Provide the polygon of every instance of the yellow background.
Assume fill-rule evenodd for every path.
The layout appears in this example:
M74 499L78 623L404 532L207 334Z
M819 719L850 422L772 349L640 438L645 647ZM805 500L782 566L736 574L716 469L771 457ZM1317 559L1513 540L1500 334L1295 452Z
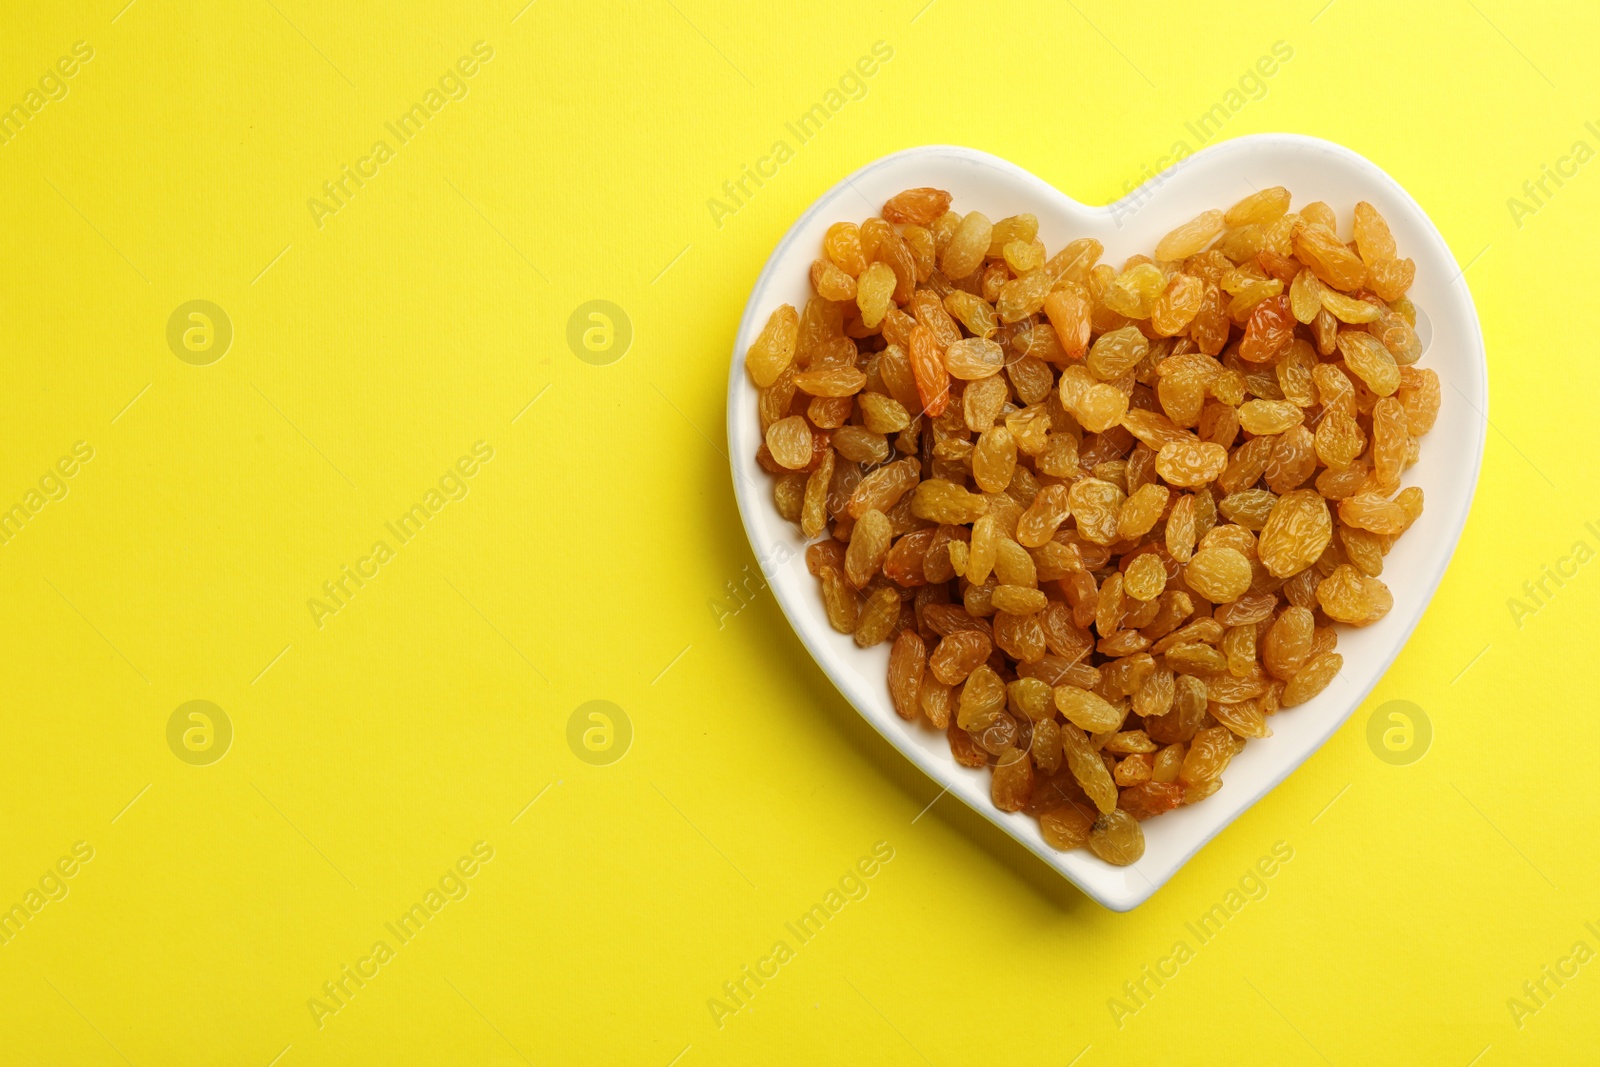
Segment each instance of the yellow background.
M78 840L96 853L0 953L1 1062L23 1064L684 1063L1238 1062L1503 1064L1587 1060L1600 1033L1600 963L1591 961L1518 1027L1506 1002L1600 924L1593 634L1600 566L1588 565L1519 626L1506 602L1600 525L1594 478L1593 235L1600 224L1600 163L1591 163L1518 227L1505 203L1598 122L1600 16L1572 5L1471 2L999 6L952 0L762 8L703 0L426 4L77 0L8 7L0 50L0 105L17 101L80 39L95 55L0 153L1 504L9 508L81 439L95 454L0 552L3 600L0 907L20 901ZM1465 266L1489 346L1493 422L1475 508L1435 602L1377 691L1327 747L1131 915L1104 912L973 814L938 793L862 722L808 659L757 578L731 493L722 426L730 344L749 288L776 239L816 195L859 165L902 146L954 142L998 153L1091 203L1118 196L1280 39L1294 55L1221 132L1298 131L1343 142L1392 172L1428 210ZM480 440L495 451L454 501L319 630L306 605ZM746 204L717 227L706 204L880 39L894 58ZM706 1005L881 840L895 859L721 1029ZM306 204L480 40L494 58L321 229ZM468 886L320 1029L307 1005L480 840L495 850ZM1107 1006L1279 841L1294 859L1120 1029ZM232 349L209 367L180 362L165 342L169 314L196 297L218 303L234 325ZM616 302L632 322L632 347L610 366L581 362L565 342L568 315L592 298ZM221 762L192 767L167 747L168 717L192 698L224 708L235 736ZM1393 767L1368 748L1368 716L1396 698L1424 708L1435 735L1422 761ZM621 762L592 767L568 748L568 716L597 698L621 707L635 735Z

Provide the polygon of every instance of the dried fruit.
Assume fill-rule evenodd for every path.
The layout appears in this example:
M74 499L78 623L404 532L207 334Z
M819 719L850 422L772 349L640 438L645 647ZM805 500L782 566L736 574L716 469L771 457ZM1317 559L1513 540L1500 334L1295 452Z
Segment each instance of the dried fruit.
M1101 815L1092 826L1088 846L1100 858L1113 865L1126 866L1136 862L1144 854L1145 844L1143 832L1139 822L1133 815L1125 811L1114 809Z
M1009 430L1003 426L996 426L983 431L971 455L972 476L979 488L987 493L1000 493L1009 486L1017 465L1017 448L1015 440Z
M1057 850L1068 851L1082 847L1088 844L1095 819L1083 810L1070 804L1065 804L1045 812L1039 816L1041 831L1046 843Z
M1363 574L1348 564L1341 564L1317 586L1316 596L1325 613L1334 620L1356 626L1366 626L1381 619L1393 607L1393 597L1387 587L1380 579Z
M868 262L862 246L860 228L853 222L839 222L831 225L827 231L823 244L824 253L838 268L853 279L860 275L867 268Z
M813 437L811 428L804 417L799 415L781 419L766 430L766 445L774 460L782 467L797 471L806 467L811 463L813 449Z
M1167 572L1159 557L1153 553L1145 553L1129 566L1124 576L1124 591L1136 600L1151 601L1161 595L1167 582Z
M816 397L840 398L852 396L861 390L867 380L865 373L852 366L830 365L799 372L794 375L794 384L801 391Z
M1004 323L1016 323L1040 311L1054 284L1055 278L1048 270L1038 269L1022 275L1001 286L995 302L995 310Z
M900 224L909 223L927 227L950 209L951 197L949 193L941 189L923 187L906 190L890 198L883 206L882 215L888 222Z
M1099 753L1093 748L1082 730L1070 722L1060 727L1064 756L1067 766L1088 797L1102 814L1115 810L1118 795L1114 781Z
M918 695L923 683L927 660L924 642L915 629L906 629L898 636L891 650L889 664L889 687L893 704L898 715L907 720L914 720L919 712Z
M892 529L889 519L878 509L869 509L856 520L847 549L845 563L846 576L855 587L862 588L879 571L888 553L892 536Z
M1230 732L1224 727L1218 726L1198 730L1189 745L1178 779L1187 785L1219 778L1232 758L1234 750Z
M1288 578L1308 567L1319 558L1332 537L1332 519L1325 501L1316 490L1296 490L1278 498L1261 532L1257 545L1257 554L1262 563L1275 578Z
M1288 708L1307 702L1323 690L1338 673L1343 661L1338 653L1329 652L1317 657L1306 664L1292 676L1284 690L1281 699L1282 706Z
M1238 410L1239 421L1243 429L1254 435L1278 434L1300 424L1304 417L1301 408L1285 400L1265 400L1253 399L1242 404Z
M1144 336L1136 327L1128 326L1102 334L1095 342L1088 353L1086 364L1091 373L1101 381L1110 381L1120 377L1139 363L1148 352L1149 346Z
M1392 395L1399 387L1400 381L1399 369L1391 353L1379 340L1368 333L1354 330L1341 330L1338 335L1338 348L1350 370L1380 397Z
M1054 691L1055 705L1068 721L1089 733L1102 733L1118 729L1127 713L1111 704L1098 694L1074 685L1060 685Z
M1092 301L1087 291L1080 285L1068 283L1052 291L1045 297L1044 310L1066 354L1071 358L1081 358L1087 349L1091 333L1091 317Z
M1366 269L1359 257L1341 242L1327 226L1303 222L1295 227L1292 237L1294 256L1315 273L1319 280L1334 288L1349 291L1359 288L1366 276Z
M1174 442L1163 446L1157 454L1156 468L1161 477L1174 486L1191 487L1203 485L1216 479L1226 467L1228 455L1222 446L1209 442Z
M771 387L794 359L800 318L792 306L785 304L774 311L746 355L746 367L754 384L762 388Z
M992 650L990 639L978 630L962 630L950 634L942 639L929 659L929 670L934 677L948 685L954 685L965 680L972 671L986 660Z
M1275 359L1292 341L1296 319L1291 313L1288 296L1276 295L1260 301L1250 313L1239 349L1240 358L1252 363L1267 363Z
M879 325L890 306L897 282L894 272L887 264L880 261L871 264L861 275L857 284L856 302L860 311L862 324L870 329Z
M842 571L838 567L829 566L822 569L818 576L821 582L825 611L831 626L841 633L853 633L859 613L859 597L854 587L849 584Z
M1174 276L1151 307L1151 327L1158 336L1169 337L1179 334L1194 321L1206 299L1206 283L1199 278L1180 273Z
M997 373L1004 366L1004 351L998 343L981 338L967 338L955 342L946 349L944 355L944 366L952 377L962 380L972 380L986 378Z
M1152 529L1165 509L1171 493L1167 487L1153 483L1142 485L1122 504L1117 521L1117 537L1125 541L1137 540Z
M991 784L993 802L1000 811L1014 812L1021 810L1030 799L1034 786L1034 775L1032 763L1028 751L1013 748L1005 751L996 763Z
M879 585L870 591L858 616L853 638L856 645L863 648L870 647L888 639L899 621L901 613L901 601L896 589L888 585Z
M1227 227L1237 227L1248 224L1264 224L1273 222L1285 214L1291 201L1291 193L1283 186L1274 186L1256 192L1239 201L1226 211L1223 221Z
M1361 259L1368 264L1394 259L1396 255L1396 244L1387 223L1374 206L1364 200L1354 206L1354 237Z
M905 460L878 468L862 478L848 500L847 513L858 521L867 510L876 509L887 514L914 485L918 488L919 466L916 460Z
M964 279L975 272L982 263L990 244L993 227L987 217L975 211L964 216L941 255L940 266L945 277L954 280Z
M1188 586L1214 603L1225 603L1236 599L1249 589L1252 578L1250 561L1236 549L1227 547L1211 547L1196 552L1184 568L1184 576Z
M1163 767L1160 755L1152 764L1151 779L1122 790L1118 803L1120 810L1138 820L1143 820L1176 808L1182 804L1185 792L1184 786L1176 783L1175 778L1183 753L1182 745L1163 750L1162 756L1171 751L1179 758L1175 761L1168 759ZM1172 777L1157 779L1155 775L1170 773Z
M1100 242L1080 238L1050 256L1033 215L956 214L943 190L911 188L888 200L880 217L827 228L802 314L779 306L745 354L762 430L756 461L773 476L773 507L812 540L805 553L830 624L865 648L889 641L887 689L897 715L945 731L955 762L989 768L993 804L1036 819L1054 848L1088 847L1111 863L1132 862L1144 848L1137 822L1214 795L1230 760L1248 741L1269 736L1269 718L1312 698L1338 675L1337 628L1373 624L1393 606L1382 576L1389 547L1423 514L1422 489L1400 485L1441 410L1441 378L1427 367L1408 292L1416 270L1373 205L1356 204L1353 244L1339 241L1333 208L1316 202L1291 215L1289 191L1274 186L1174 229L1149 256L1103 265Z
M911 510L916 517L938 523L971 523L982 517L989 504L982 496L972 493L955 483L938 479L931 479L916 484Z

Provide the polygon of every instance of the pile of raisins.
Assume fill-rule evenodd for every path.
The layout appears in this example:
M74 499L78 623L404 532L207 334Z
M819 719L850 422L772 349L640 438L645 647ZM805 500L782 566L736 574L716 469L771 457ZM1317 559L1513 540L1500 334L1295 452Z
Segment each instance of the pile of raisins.
M1388 549L1422 512L1422 490L1399 485L1440 408L1439 376L1415 365L1422 352L1407 291L1415 273L1373 205L1358 202L1348 243L1325 202L1290 211L1290 192L1277 186L1191 220L1118 269L1101 262L1101 242L1079 238L1049 257L1033 215L956 214L946 191L911 188L887 201L879 218L829 227L804 311L779 307L746 354L764 436L757 460L773 476L777 511L801 527L831 625L865 647L892 640L887 683L897 714L944 731L958 764L991 768L994 805L1038 818L1044 840L1060 850L1087 847L1110 864L1132 864L1145 849L1140 820L1210 797L1245 739L1267 737L1272 715L1317 696L1341 668L1334 625L1368 626L1389 612L1393 598L1380 578Z

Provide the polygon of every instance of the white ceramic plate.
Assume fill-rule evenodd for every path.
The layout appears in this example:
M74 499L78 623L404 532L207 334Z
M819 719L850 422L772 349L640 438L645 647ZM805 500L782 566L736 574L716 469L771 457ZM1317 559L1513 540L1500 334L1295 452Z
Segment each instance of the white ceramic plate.
M1263 133L1207 148L1113 205L1083 206L1035 176L997 157L965 148L937 146L902 150L866 166L824 194L779 241L754 287L736 337L729 379L727 430L736 496L749 539L786 616L815 660L860 714L913 763L1104 906L1124 912L1146 900L1202 846L1298 767L1344 723L1392 662L1422 615L1449 562L1467 516L1483 452L1487 411L1485 350L1469 290L1447 245L1420 206L1382 169L1340 145L1302 136ZM1203 802L1146 821L1146 854L1132 867L1111 867L1084 849L1062 854L1046 846L1033 817L999 812L989 801L990 771L961 768L952 760L944 734L896 716L886 686L887 644L863 651L827 624L816 581L805 568L801 535L774 510L770 477L754 460L761 438L755 389L744 371L744 355L775 307L786 302L802 309L809 292L809 269L830 223L871 217L889 197L906 188L930 185L950 191L955 211L982 210L991 220L1026 211L1040 218L1039 236L1052 253L1073 237L1094 236L1105 245L1104 261L1119 265L1129 254L1148 253L1165 233L1207 209L1228 206L1255 190L1273 185L1289 187L1296 207L1320 199L1334 206L1346 237L1355 201L1368 200L1387 218L1402 253L1416 261L1416 280L1409 294L1420 310L1418 329L1427 348L1421 362L1442 376L1443 410L1403 483L1423 487L1427 509L1387 557L1383 578L1394 594L1394 608L1381 622L1364 629L1339 628L1342 675L1309 704L1283 711L1272 719L1273 737L1251 742L1229 766L1222 789Z

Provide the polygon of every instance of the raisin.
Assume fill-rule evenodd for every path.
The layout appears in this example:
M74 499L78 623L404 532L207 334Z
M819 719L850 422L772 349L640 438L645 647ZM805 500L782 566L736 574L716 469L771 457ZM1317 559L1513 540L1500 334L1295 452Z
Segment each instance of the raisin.
M1339 242L1333 208L1316 202L1291 215L1289 191L1275 186L1185 224L1115 270L1094 239L1075 240L1050 257L1034 215L955 214L947 192L919 187L890 198L879 218L830 226L810 270L810 300L774 311L745 355L762 431L756 462L773 475L774 510L817 541L805 550L831 625L865 648L890 640L888 686L897 715L945 730L957 763L995 768L990 787L996 808L1033 815L1053 848L1092 847L1116 863L1138 855L1137 820L1202 800L1220 789L1222 771L1278 710L1311 700L1339 671L1335 625L1370 625L1393 607L1382 576L1386 551L1423 514L1423 490L1399 485L1442 406L1440 376L1415 364L1424 355L1408 290L1416 272L1375 207L1356 204L1354 243Z
M1189 587L1214 603L1223 603L1237 599L1249 589L1252 576L1249 560L1236 549L1227 547L1212 547L1199 550L1184 567L1184 577Z
M1074 685L1061 685L1054 689L1054 700L1056 707L1068 721L1083 730L1092 733L1102 733L1117 729L1125 718L1126 712L1111 704L1097 694Z
M1021 810L1030 798L1034 787L1034 773L1029 754L1026 750L1012 748L1001 755L995 766L991 783L991 796L996 807L1001 811L1012 812Z
M1407 447L1409 443L1408 420L1402 403L1390 395L1379 400L1373 408L1372 417L1373 441L1372 456L1374 465L1373 472L1380 486L1392 492L1398 485L1405 462Z
M1290 310L1289 297L1280 294L1262 300L1253 307L1246 324L1245 334L1239 348L1240 358L1253 363L1269 363L1286 348L1292 339L1296 320Z
M1165 509L1170 496L1170 490L1164 486L1151 483L1142 486L1123 503L1119 511L1117 522L1117 535L1120 540L1131 541L1141 537L1152 529Z
M898 715L907 721L916 719L919 710L918 695L922 685L927 663L925 645L921 637L913 630L904 630L896 639L890 654L888 674L892 703Z
M1263 489L1247 489L1228 495L1218 502L1218 508L1222 515L1234 523L1252 531L1260 531L1265 524L1278 498L1274 493Z
M1163 446L1157 454L1156 468L1161 477L1172 485L1184 487L1196 487L1216 479L1225 469L1228 457L1226 450L1220 445L1208 442L1202 443L1175 442Z
M1249 700L1235 703L1216 703L1211 705L1212 716L1227 729L1241 738L1264 738L1271 735L1258 701Z
M1369 269L1369 279L1373 289L1380 298L1392 304L1401 299L1414 280L1415 264L1410 258L1382 261L1372 264Z
M1375 207L1366 201L1359 201L1354 208L1354 236L1360 258L1368 264L1394 259L1397 253L1396 244L1387 223Z
M981 338L966 338L955 342L948 346L944 353L943 364L950 376L963 380L981 379L996 374L1004 365L1004 351L998 343Z
M901 614L901 603L899 595L894 586L880 585L870 591L858 616L856 627L852 636L856 645L863 648L874 646L888 639L894 631Z
M805 417L796 415L782 419L772 425L766 432L766 444L774 460L782 467L794 470L806 468L811 463L813 448L813 437L811 428Z
M861 390L866 383L866 374L852 366L827 365L816 369L798 372L794 376L794 384L801 391L816 397L837 398L848 398Z
M1219 778L1232 758L1233 746L1229 730L1224 727L1219 726L1199 729L1190 743L1178 779L1186 785Z
M1013 615L1031 615L1043 610L1048 601L1045 594L1036 589L1023 586L1007 585L1001 584L995 590L992 597L992 603L996 610Z
M848 514L857 521L867 510L876 509L886 513L913 487L922 488L918 485L919 465L916 460L903 460L877 469L863 477L848 499Z
M965 680L975 668L987 660L992 650L992 644L989 638L979 631L966 630L953 633L943 638L929 659L929 670L934 677L947 685L954 685Z
M823 246L825 255L842 271L853 279L860 275L867 267L867 260L862 248L860 230L856 224L851 222L838 222L830 226L825 235Z
M902 224L909 223L921 226L928 226L950 209L951 195L946 191L934 188L922 187L906 190L890 198L884 205L882 211L882 217L892 223Z
M857 283L856 302L860 312L862 324L870 329L878 326L882 321L893 299L897 279L890 266L880 261L872 263L862 274Z
M1338 507L1340 521L1346 525L1360 528L1380 535L1393 536L1403 532L1412 520L1405 508L1397 500L1389 500L1377 493L1364 491L1356 493L1341 500Z
M1135 367L1149 351L1149 345L1143 334L1133 325L1101 334L1089 350L1086 365L1092 374L1102 381L1111 381L1120 377Z
M1087 350L1091 333L1091 317L1092 301L1087 291L1080 285L1068 283L1053 290L1045 298L1044 311L1062 346L1069 358L1081 358Z
M1257 544L1257 556L1273 577L1288 578L1308 567L1318 559L1332 538L1332 519L1325 501L1316 490L1295 490L1279 498L1266 521Z
M1391 353L1378 339L1367 333L1353 330L1343 330L1338 333L1338 348L1350 370L1378 396L1389 396L1396 392L1400 383L1399 369Z
M1080 478L1069 490L1070 509L1076 520L1078 532L1086 539L1097 544L1108 545L1117 539L1117 525L1122 505L1126 498L1122 490L1114 483L1095 478Z
M752 380L758 387L765 388L773 385L794 359L799 325L799 317L792 305L784 304L774 311L746 354L746 368Z
M801 521L804 502L805 487L809 476L802 472L790 472L779 477L774 483L774 502L779 514L789 521L796 522Z
M1155 553L1147 553L1140 556L1130 565L1124 575L1123 587L1126 594L1139 601L1153 601L1164 591L1168 578L1166 567Z
M1306 664L1291 677L1282 694L1281 705L1286 708L1305 703L1314 697L1326 687L1342 666L1342 655L1330 652L1317 657Z
M993 227L988 218L975 210L963 217L940 257L940 266L943 274L952 280L966 278L978 269L987 253L992 235Z
M860 608L859 596L855 588L849 583L842 570L836 567L830 566L823 569L819 575L821 582L825 609L830 625L840 633L852 633L856 627Z
M839 455L852 462L871 465L886 462L890 455L890 446L884 435L859 426L840 426L832 436L831 443Z
M1079 727L1068 723L1060 727L1064 755L1067 766L1086 794L1102 814L1115 810L1118 793L1110 772L1099 754Z
M879 572L888 553L893 532L889 519L878 509L868 509L855 523L847 548L845 564L846 577L858 588L865 586L870 579Z
M1316 590L1317 600L1329 618L1355 626L1366 626L1384 617L1393 606L1393 597L1387 587L1380 579L1363 574L1348 564L1341 564L1326 578L1319 583Z
M1095 819L1076 806L1067 804L1051 809L1038 817L1043 838L1049 846L1063 852L1083 847L1088 844Z
M1303 268L1291 283L1289 292L1291 312L1299 323L1308 325L1314 321L1323 308L1322 295L1325 291L1321 282L1311 270Z
M1254 435L1279 434L1303 422L1304 415L1300 407L1286 400L1277 401L1254 399L1239 406L1238 413L1241 428Z
M940 681L930 674L925 674L918 692L918 705L932 726L938 729L945 729L950 717L950 711L952 687Z
M1119 866L1131 865L1141 858L1145 849L1144 835L1139 822L1135 816L1125 811L1114 809L1102 813L1092 826L1088 846L1100 858L1108 863Z
M1273 222L1285 214L1291 201L1291 193L1283 186L1274 186L1253 193L1230 207L1224 215L1224 223L1229 227L1236 227L1247 224L1265 224Z
M1292 245L1295 257L1312 270L1321 281L1337 289L1351 291L1360 287L1366 276L1366 269L1360 258L1340 241L1329 227L1311 222L1303 222L1295 226L1292 236Z
M1170 778L1163 780L1155 780L1156 773L1168 773L1167 769L1158 766L1160 762L1159 756L1156 761L1152 761L1151 778L1122 790L1118 802L1118 808L1140 821L1174 809L1182 804L1185 787ZM1172 767L1170 772L1175 776L1177 767ZM1180 757L1182 746L1177 746Z
M980 768L986 766L989 761L988 754L980 747L972 736L953 722L950 722L947 729L947 738L954 758L958 764L971 768Z
M1022 275L1002 285L995 303L995 310L1004 323L1017 323L1041 310L1054 284L1054 277L1047 270L1039 269Z
M1196 543L1195 496L1185 494L1176 501L1168 518L1165 534L1165 542L1169 555L1178 562L1188 562L1191 557Z
M1158 336L1170 337L1180 334L1195 320L1206 300L1206 282L1194 276L1178 273L1169 281L1166 288L1151 307L1151 328Z
M1017 465L1017 448L1015 440L1009 430L1003 426L996 426L986 430L981 434L972 454L972 476L980 489L987 493L998 493L1004 491L1009 485Z
M1030 548L1039 548L1049 543L1061 525L1070 515L1071 511L1069 487L1057 484L1043 486L1030 505L1018 519L1016 539L1021 545Z

